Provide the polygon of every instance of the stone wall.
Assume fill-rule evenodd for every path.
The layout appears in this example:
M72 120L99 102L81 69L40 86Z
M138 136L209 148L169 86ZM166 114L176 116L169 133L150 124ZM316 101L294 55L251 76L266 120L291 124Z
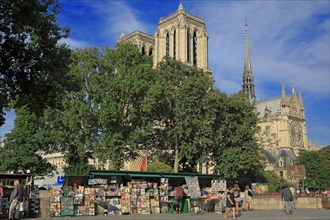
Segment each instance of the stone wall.
M255 209L281 209L284 207L284 203L281 199L281 197L255 197L253 200L252 204L252 208ZM299 197L295 202L295 207L299 209L299 208L306 209L320 209L322 208L321 197ZM243 209L245 206L245 204L243 204Z

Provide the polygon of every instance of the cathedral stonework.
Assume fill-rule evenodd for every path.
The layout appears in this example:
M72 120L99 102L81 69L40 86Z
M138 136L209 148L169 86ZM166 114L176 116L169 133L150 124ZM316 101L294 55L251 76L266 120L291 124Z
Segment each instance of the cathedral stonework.
M258 124L260 130L257 136L258 143L263 149L267 159L267 169L274 170L282 177L286 179L287 177L286 167L293 164L295 159L301 151L315 150L315 146L309 144L307 140L306 121L304 111L304 107L300 90L298 97L294 91L294 87L292 86L292 95L286 95L284 85L282 85L282 95L278 97L264 100L256 102L255 104L259 119Z
M138 46L143 54L153 55L153 62L154 68L166 56L174 58L188 65L203 69L205 72L212 73L208 66L208 35L205 23L203 19L190 14L184 10L182 3L181 2L176 12L166 17L160 19L156 30L154 36L144 33L140 31L136 31L126 36L122 34L119 39L118 43L126 41L129 41Z

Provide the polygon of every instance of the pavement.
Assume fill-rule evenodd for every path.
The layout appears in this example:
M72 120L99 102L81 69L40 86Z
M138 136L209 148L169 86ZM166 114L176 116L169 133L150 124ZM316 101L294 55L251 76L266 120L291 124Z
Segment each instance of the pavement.
M275 210L254 210L250 212L245 212L241 213L236 217L240 220L326 220L330 220L330 209L294 209L292 215L287 215L281 210L277 209ZM161 214L139 215L131 215L109 216L89 216L67 217L39 218L36 219L41 220L61 220L59 219L68 220L95 220L146 220L215 220L224 219L223 214L209 213L205 213L203 214L196 214L192 215L188 214ZM230 213L229 215L228 213L227 218L229 220L233 219Z

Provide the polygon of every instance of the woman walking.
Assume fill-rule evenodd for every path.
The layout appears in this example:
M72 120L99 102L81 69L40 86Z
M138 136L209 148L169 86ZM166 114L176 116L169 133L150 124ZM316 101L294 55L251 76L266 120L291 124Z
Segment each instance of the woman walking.
M252 209L252 203L253 195L251 190L248 185L246 185L245 190L245 199L246 209L247 211L251 211Z
M235 215L235 205L236 207L234 194L235 188L235 186L233 186L227 194L227 200L226 204L227 208L225 213L224 216L225 220L227 215L232 209L233 220L237 220L236 216Z

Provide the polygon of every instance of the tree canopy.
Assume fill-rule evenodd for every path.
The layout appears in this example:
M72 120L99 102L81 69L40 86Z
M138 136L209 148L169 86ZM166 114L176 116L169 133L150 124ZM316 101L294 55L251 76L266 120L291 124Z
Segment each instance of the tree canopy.
M216 172L227 177L235 178L247 176L251 177L254 176L263 169L263 158L255 138L257 127L257 117L253 109L254 107L249 104L243 94L240 93L229 96L222 94L218 94L219 98L215 99L214 104L216 107L215 121L214 125L217 127L217 132L215 137L218 147L212 148L212 158L214 162Z
M305 166L306 174L306 180L304 181L305 185L306 188L321 189L326 189L330 188L329 175L330 177L330 166L329 162L325 156L319 151L307 151L305 152L301 152L297 158L296 161L297 165L303 165Z
M56 107L64 90L68 87L69 78L67 77L70 52L66 45L62 45L58 43L59 39L68 37L69 32L68 28L61 28L57 23L57 17L60 7L55 0L18 0L14 1L8 0L2 0L0 3L0 62L0 106L1 110L0 119L0 127L4 122L5 109L14 107L15 109L21 107L28 108L34 113L41 115L47 106Z
M142 152L148 153L148 161L159 161L171 166L176 171L196 171L196 163L206 163L210 166L214 166L214 171L226 177L235 177L252 174L262 167L260 160L259 151L254 138L254 134L256 127L256 118L252 108L241 94L229 96L218 91L214 86L212 78L201 70L166 57L155 70L153 69L151 57L143 56L135 45L128 43L120 43L114 49L106 48L90 48L75 50L71 55L68 75L71 90L67 90L61 96L59 108L46 107L41 115L37 115L30 111L35 118L36 130L29 130L35 132L33 141L45 152L59 151L64 153L66 162L68 166L65 171L71 174L85 173L91 168L88 164L89 160L97 160L100 166L108 164L115 169L121 168L124 162L133 159ZM19 133L13 132L8 138L8 143L12 140L19 138ZM29 119L24 117L23 122L29 124ZM17 123L20 129L29 129ZM16 145L17 150L21 146Z
M42 139L39 125L41 124L39 117L32 113L28 110L24 108L16 109L16 114L15 125L11 132L6 137L4 148L0 152L0 157L2 158L0 161L0 171L4 171L18 173L30 173L34 176L43 176L51 174L54 168L53 166L42 157L42 150L46 147L41 140Z

